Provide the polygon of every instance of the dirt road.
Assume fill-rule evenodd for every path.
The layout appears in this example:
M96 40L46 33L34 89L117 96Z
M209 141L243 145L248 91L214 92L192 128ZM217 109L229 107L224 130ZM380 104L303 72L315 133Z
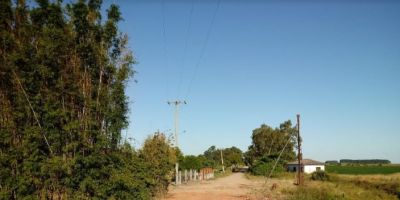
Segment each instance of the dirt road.
M253 181L249 180L245 177L243 173L234 173L232 175L214 180L206 181L184 185L177 187L172 187L167 196L165 200L245 200L250 199L251 194L254 189L261 185L261 181Z

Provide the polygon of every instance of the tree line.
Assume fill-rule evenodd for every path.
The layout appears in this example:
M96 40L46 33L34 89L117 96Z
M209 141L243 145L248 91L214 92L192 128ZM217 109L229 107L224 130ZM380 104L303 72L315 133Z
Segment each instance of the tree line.
M247 165L251 174L258 175L276 175L284 171L286 163L295 160L297 156L295 150L297 147L297 131L295 126L293 126L290 120L280 123L279 127L273 128L263 123L259 128L254 129L251 136L252 142L247 151L243 153L239 148L234 147L218 149L214 146L209 147L203 154L197 156L191 155L184 156L178 155L179 164L181 169L199 169L205 167L212 167L215 169L222 169L222 164L221 157L223 157L225 167L230 167L230 169L241 166Z
M355 160L351 159L342 159L338 161L336 160L331 160L324 162L327 164L389 164L392 163L388 160L384 159L359 159Z
M180 164L180 169L187 170L194 169L198 170L202 168L209 167L220 170L222 169L222 158L224 162L224 166L231 169L239 166L244 165L243 158L243 152L238 148L234 146L227 148L222 148L218 149L213 145L207 149L204 153L196 156L194 155L183 155L177 156Z

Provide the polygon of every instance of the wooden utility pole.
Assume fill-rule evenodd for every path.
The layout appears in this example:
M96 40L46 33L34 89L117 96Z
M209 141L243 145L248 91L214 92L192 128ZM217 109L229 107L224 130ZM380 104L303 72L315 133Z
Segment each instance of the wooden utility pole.
M170 105L175 105L174 122L174 131L175 147L178 148L178 143L179 125L179 105L182 104L187 104L186 101L174 100L176 101L168 101L167 103ZM179 177L179 165L178 160L175 164L175 183L176 185L180 184Z
M297 183L299 186L302 185L303 185L303 174L302 157L301 143L300 130L300 116L301 115L297 114L297 130L298 148L298 164Z
M225 173L224 163L223 158L223 153L221 148L220 150L221 160L223 173Z

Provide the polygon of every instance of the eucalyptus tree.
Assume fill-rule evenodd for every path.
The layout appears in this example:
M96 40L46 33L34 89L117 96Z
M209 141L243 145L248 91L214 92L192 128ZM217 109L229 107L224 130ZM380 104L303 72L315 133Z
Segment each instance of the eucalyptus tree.
M278 128L273 128L263 123L259 128L254 129L252 135L252 143L245 154L245 160L248 165L253 165L254 162L263 158L272 158L266 160L273 160L279 157L279 154L281 154L280 158L282 162L292 161L295 157L295 153L294 150L296 146L296 129L292 126L291 121L284 121Z
M35 4L28 5L24 0L0 0L0 163L0 199L94 199L147 199L154 195L151 189L153 174L148 171L151 164L140 158L136 152L127 145L121 145L121 131L127 128L128 98L125 93L127 82L135 73L132 66L135 62L133 55L127 47L128 38L118 30L118 23L122 18L118 6L113 4L106 11L106 18L102 19L101 0L80 0L70 3L63 3L59 1L37 0Z

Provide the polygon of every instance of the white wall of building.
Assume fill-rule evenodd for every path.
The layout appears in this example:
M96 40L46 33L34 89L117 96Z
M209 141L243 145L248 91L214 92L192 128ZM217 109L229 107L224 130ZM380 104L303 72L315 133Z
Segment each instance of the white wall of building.
M304 173L310 173L320 170L325 171L325 166L323 165L305 165L304 168ZM298 165L288 165L288 171L293 172L297 171L298 169Z
M324 171L325 171L325 166L323 165L308 165L304 166L304 172L307 173L311 173L319 170Z

